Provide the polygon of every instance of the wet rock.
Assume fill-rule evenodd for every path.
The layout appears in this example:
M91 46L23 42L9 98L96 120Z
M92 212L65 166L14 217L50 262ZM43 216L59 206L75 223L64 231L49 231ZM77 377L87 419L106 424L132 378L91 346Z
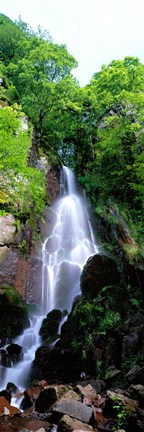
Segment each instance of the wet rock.
M51 311L47 314L47 316L43 321L40 331L40 336L41 336L43 340L47 340L47 339L52 337L58 334L59 325L62 318L62 312L59 310L55 309Z
M0 397L0 414L1 416L4 412L4 408L7 408L9 412L10 415L16 414L20 413L20 410L17 408L9 404L9 403L5 397L1 396Z
M75 400L69 400L65 401L59 402L54 406L52 413L52 416L51 421L55 423L58 423L61 417L66 414L67 415L82 422L89 424L92 422L93 415L93 411L92 408L86 405L85 404Z
M83 423L83 422L80 421L72 418L67 415L64 415L61 419L58 425L58 427L57 432L71 432L75 431L79 432L86 431L91 431L93 430L91 426ZM96 429L95 432L97 432Z
M7 390L4 390L0 391L0 397L4 396L3 397L9 402L10 405L11 399L11 392Z
M7 390L11 392L12 393L17 393L18 392L18 388L17 387L14 383L10 382L8 382L6 389Z
M0 333L0 337L4 334L9 338L13 338L20 334L24 329L25 328L29 326L29 320L28 318L26 309L18 305L15 305L8 302L4 302L6 303L2 305L0 301L0 314L1 320Z
M104 255L97 254L89 258L83 269L80 280L81 289L83 294L84 294L87 299L91 299L95 298L101 289L102 288L106 286L118 284L119 280L119 275L118 270L116 264L114 260Z
M35 410L38 412L43 413L48 410L50 406L60 398L63 394L67 392L68 388L67 386L63 385L53 385L55 386L50 386L44 387L44 388L40 393L36 401L35 406Z
M7 347L7 351L10 356L20 356L22 349L22 347L20 345L12 343L12 344Z

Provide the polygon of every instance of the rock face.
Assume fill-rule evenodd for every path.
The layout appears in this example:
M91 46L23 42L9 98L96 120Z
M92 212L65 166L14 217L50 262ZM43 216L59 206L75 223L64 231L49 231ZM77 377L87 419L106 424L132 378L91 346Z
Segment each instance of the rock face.
M33 227L27 223L20 228L19 232L17 232L17 226L16 221L13 215L10 214L5 217L0 216L0 287L7 286L15 287L17 289L24 299L31 303L39 303L41 280L42 263L41 258L41 242L37 243L34 248L32 241L33 239ZM46 176L47 180L47 191L48 199L52 202L56 197L59 191L59 182L60 168L56 165L52 167L47 167L48 169ZM46 210L44 217L47 224L43 224L38 220L38 231L41 232L41 237L44 238L48 235L49 228L51 230L52 219L53 217L51 210Z
M82 292L87 299L91 299L96 297L99 292L103 287L111 285L117 285L119 281L119 275L118 270L116 264L114 260L104 255L101 255L97 254L89 258L83 269L81 276L81 288Z
M16 231L15 220L13 216L13 215L10 214L5 217L4 217L0 215L0 245L2 248L5 244L7 246L11 244L16 244L17 242L16 235Z

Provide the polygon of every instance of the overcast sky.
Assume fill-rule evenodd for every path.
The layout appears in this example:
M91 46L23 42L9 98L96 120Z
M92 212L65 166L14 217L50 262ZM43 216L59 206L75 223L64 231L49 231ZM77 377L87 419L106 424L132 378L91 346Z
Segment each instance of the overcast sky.
M28 22L35 30L39 24L47 29L56 43L65 43L69 52L75 57L79 64L77 70L73 73L79 80L81 85L88 83L94 72L100 70L102 64L107 64L114 59L122 59L128 55L138 56L143 63L144 61L144 0L0 0L0 11L14 20L20 15L23 21Z

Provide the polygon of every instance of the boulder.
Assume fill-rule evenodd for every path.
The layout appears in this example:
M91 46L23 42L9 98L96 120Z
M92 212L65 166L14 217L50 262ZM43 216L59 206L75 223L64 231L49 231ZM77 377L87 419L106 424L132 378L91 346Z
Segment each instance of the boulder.
M14 338L20 334L24 329L25 328L29 326L29 321L26 309L23 306L9 303L10 302L5 302L5 304L1 304L1 300L0 303L0 314L1 320L0 333L0 337L3 337L4 334L7 338Z
M17 387L14 383L10 382L8 382L6 389L7 390L12 393L17 393L18 392L18 388Z
M71 417L87 424L91 424L93 417L93 412L92 408L88 406L81 402L71 399L73 400L60 401L55 405L52 411L52 419L51 417L52 422L57 423L58 423L61 418L63 415L67 415Z
M62 313L60 310L54 309L48 313L46 318L43 321L42 325L40 329L40 335L44 341L58 334L59 325L62 318Z
M105 389L105 385L104 381L100 380L97 380L92 379L88 380L83 380L79 382L78 382L76 387L80 385L80 387L84 388L90 385L92 387L95 394L99 393L103 390ZM77 391L76 388L73 390Z
M38 412L43 413L47 411L53 403L57 401L63 394L67 392L68 388L67 386L63 385L52 385L54 386L50 386L44 387L44 388L40 393L36 401L35 406L35 410Z
M35 379L46 379L50 383L73 383L79 380L82 368L81 359L79 352L75 352L71 350L67 349L62 349L56 346L51 347L41 346L36 352L35 358L31 372L31 382Z
M44 421L39 419L35 419L34 416L27 416L23 417L23 413L22 415L16 416L12 416L8 418L5 416L0 417L0 431L3 432L40 432L44 431L47 432L51 432L52 428L52 427L46 420Z
M72 399L76 400L81 401L81 397L80 395L75 392L77 391L70 390L69 391L65 393L61 398L60 396L60 401L68 400L72 400Z
M9 390L5 389L5 390L0 391L0 397L4 396L3 397L9 402L10 405L11 401L11 392Z
M22 348L20 345L13 343L9 345L8 344L7 351L10 356L16 355L19 356L21 354Z
M34 403L38 397L41 391L41 388L37 386L36 386L25 390L24 393L24 400L23 398L21 408L25 410L26 409L32 406L33 406Z
M119 275L116 263L113 259L105 255L103 255L97 254L89 258L83 269L80 280L80 284L82 292L87 299L91 299L96 298L96 297L101 289L106 286L113 285L117 285L119 282Z
M143 409L144 403L144 386L140 384L136 384L138 385L131 385L128 390L130 394L131 397L138 400L140 404L140 405Z
M125 376L126 380L130 383L135 384L139 384L144 385L144 366L142 367L141 367L137 365L136 365L132 367Z
M79 432L88 431L86 432L91 431L93 430L91 426L80 421L72 418L67 415L64 415L61 419L58 425L57 432L71 432L75 431ZM96 429L95 432L97 432Z
M107 397L106 399L104 411L104 415L112 416L116 416L116 411L114 407L116 405L120 405L118 406L123 407L127 416L132 416L136 414L138 410L139 406L139 402L130 398L129 398L122 393L118 392L111 391L107 391Z
M134 332L128 335L126 335L123 337L122 350L122 356L123 360L129 358L137 352L139 348L139 344L140 338L138 332Z
M91 385L89 384L85 387L82 386L78 384L75 388L75 392L77 392L81 397L82 402L84 399L84 402L88 405L92 405L96 399L97 396L96 393Z
M4 410L6 407L8 411L7 412L8 415L11 415L20 413L20 410L17 408L9 404L9 403L5 397L1 396L0 397L0 415L4 414Z

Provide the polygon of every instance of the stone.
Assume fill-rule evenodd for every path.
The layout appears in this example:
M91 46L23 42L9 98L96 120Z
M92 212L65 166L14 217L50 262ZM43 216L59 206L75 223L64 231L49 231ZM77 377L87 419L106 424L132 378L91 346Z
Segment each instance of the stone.
M122 358L125 359L129 358L137 352L139 347L139 334L135 332L132 333L124 336L122 346Z
M3 412L4 415L10 415L10 412L8 408L4 407Z
M22 409L24 409L24 410L32 406L33 406L34 403L37 399L41 391L41 388L39 386L35 386L25 390L24 393L24 398L22 402Z
M114 407L115 405L119 405L124 408L127 415L127 416L131 416L137 413L139 406L139 402L128 397L121 393L117 393L113 391L107 391L107 396L105 404L104 413L105 416L107 416L107 412L109 416L111 416L115 414Z
M43 321L42 325L40 329L40 336L41 336L43 340L47 340L49 338L58 334L59 325L61 320L62 320L62 312L59 310L55 309L51 311L47 314L47 316Z
M93 430L91 426L84 423L78 420L72 418L67 415L64 415L61 419L58 425L57 432L73 432L74 430L77 431L91 431Z
M92 405L96 399L96 393L91 385L89 383L86 387L82 387L82 386L78 384L75 388L75 392L77 392L81 397L82 401L84 400L87 405Z
M85 265L81 274L80 283L81 288L82 292L87 299L91 299L96 298L96 297L101 289L106 286L113 285L117 285L119 282L119 275L117 267L115 261L111 258L105 255L103 255L97 254L89 258Z
M118 369L113 365L107 368L107 369L104 377L105 381L110 381L114 378L118 376L121 372L122 371Z
M91 386L96 394L102 392L100 391L104 390L106 385L105 385L104 381L100 380L97 380L92 379L88 380L84 380L80 382L77 383L77 385L80 385L82 387L86 387L87 385L91 385Z
M140 384L134 385L132 384L129 388L128 390L130 394L131 397L138 400L140 404L141 408L142 407L144 406L144 386Z
M10 382L8 382L6 389L7 390L12 393L17 393L18 392L18 388L17 387L14 383Z
M0 397L3 396L9 403L10 405L11 399L11 392L6 389L1 391L0 392Z
M15 355L18 356L21 354L22 348L20 345L13 343L10 345L8 345L7 350L8 354L11 356Z
M13 215L9 214L8 215L4 217L0 215L0 245L2 246L11 244L15 244L16 243L16 239L15 236L16 230L15 219Z
M58 383L56 382L63 383L61 382L70 383L74 383L80 379L81 367L82 367L80 354L79 352L75 352L69 349L62 349L58 346L51 347L43 346L38 348L36 352L35 357L31 371L31 382L35 379L41 379L41 378L45 379L50 383Z
M73 399L76 400L81 401L81 397L80 395L75 392L77 391L70 390L64 394L60 399L60 401L69 400Z
M11 415L20 413L20 410L17 408L9 404L9 403L6 399L5 397L1 396L0 397L0 415L3 415L5 407L6 408L7 408L10 414Z
M54 385L52 386L48 386L43 388L38 397L35 404L35 410L42 413L46 412L54 402L56 402L63 394L67 392L68 388L67 386L63 385Z
M52 424L51 426L45 419L45 421L37 419L34 419L34 414L32 415L23 417L23 412L21 415L17 416L12 416L8 418L7 416L1 416L0 419L0 431L3 432L37 432L40 430L42 430L46 432L51 432L52 428Z
M65 414L75 419L80 420L80 421L88 424L91 423L93 416L93 412L92 408L88 406L81 402L74 400L65 400L67 401L58 402L54 407L52 411L52 421L57 423L64 414L65 416Z
M129 383L135 384L139 384L144 385L144 366L142 367L141 367L137 365L133 366L125 376L125 377Z

